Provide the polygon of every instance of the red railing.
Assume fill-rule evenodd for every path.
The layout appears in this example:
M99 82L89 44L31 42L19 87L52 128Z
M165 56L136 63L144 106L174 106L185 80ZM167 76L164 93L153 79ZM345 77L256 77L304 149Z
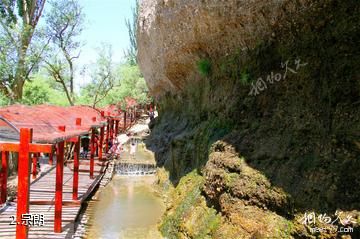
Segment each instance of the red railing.
M72 200L78 201L79 164L80 156L80 137L87 134L91 134L90 147L90 161L89 176L92 178L94 174L94 159L96 151L95 147L97 131L99 128L98 153L99 159L103 159L103 146L108 151L108 141L114 139L120 130L125 131L135 123L137 117L136 112L136 106L132 106L125 111L115 111L113 106L106 108L106 112L97 110L87 106L77 106L65 107L44 105L36 106L13 105L6 107L0 108L0 150L2 153L2 169L0 174L1 180L0 195L0 203L5 203L7 195L8 152L18 152L18 166L17 221L21 220L21 216L29 212L29 203L31 158L33 162L33 170L31 173L33 177L37 177L36 170L37 159L40 153L45 153L49 154L49 164L53 164L53 157L55 147L56 149L56 178L54 232L62 232L62 210L63 174L65 147L65 141L74 144L73 161L74 159L73 191ZM26 225L16 224L16 238L23 239L28 237L28 228ZM29 154L33 154L32 158Z

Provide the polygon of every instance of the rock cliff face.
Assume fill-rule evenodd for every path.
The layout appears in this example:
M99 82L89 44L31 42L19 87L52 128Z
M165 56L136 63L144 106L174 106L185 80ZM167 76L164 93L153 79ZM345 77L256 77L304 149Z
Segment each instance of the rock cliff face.
M196 64L200 59L217 57L227 55L239 49L254 48L261 39L274 36L272 29L283 15L284 9L291 9L292 1L286 0L272 0L268 1L256 0L209 0L205 1L193 0L142 0L139 17L138 36L138 56L139 64L152 94L159 97L169 91L174 92L180 91L186 84L197 76Z
M360 110L360 43L360 6L357 0L299 0L295 1L217 0L142 0L138 31L138 58L141 69L160 110L147 143L155 152L158 167L163 165L169 176L169 182L162 178L159 182L166 190L169 201L166 213L161 224L161 232L169 238L360 238ZM309 225L303 223L304 212L314 212L317 216L325 214L335 219L340 209L342 216L350 216L354 219L350 226L355 230L350 233L340 233L341 223L326 226L323 222ZM332 229L314 234L314 228L330 228Z

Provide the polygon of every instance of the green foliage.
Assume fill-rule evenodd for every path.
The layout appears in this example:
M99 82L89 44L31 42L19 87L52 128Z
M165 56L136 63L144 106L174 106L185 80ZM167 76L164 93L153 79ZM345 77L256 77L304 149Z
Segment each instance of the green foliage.
M241 74L240 81L242 85L249 85L250 83L250 75L247 71L243 71Z
M10 104L10 102L9 98L5 96L0 92L0 106L5 106Z
M45 104L46 103L56 105L66 106L69 105L65 94L60 90L53 89L51 86L51 81L47 79L43 76L41 74L37 74L32 81L26 82L24 89L24 93L22 103L29 105Z
M217 78L225 79L224 78L231 80L235 84L240 83L241 86L247 86L251 84L254 80L252 76L258 74L255 70L258 69L250 59L249 60L247 54L249 53L242 51L244 50L237 49L229 55L220 58L217 64L217 68L213 70Z
M28 82L27 82L24 88L23 99L23 103L30 105L42 104L48 102L49 102L49 89L44 82L39 80L40 81Z
M137 23L139 7L139 3L138 0L136 0L136 6L133 10L132 8L133 12L132 19L126 19L125 22L127 29L128 27L128 31L130 42L130 46L125 53L125 58L126 56L127 62L131 65L136 65L137 63L137 42L136 38L137 28Z
M16 16L14 12L14 11L16 0L3 0L1 1L0 2L0 17L4 19L5 19L6 23L8 24L12 23L16 23Z
M291 236L293 232L295 227L293 223L290 221L286 221L282 227L278 232L278 237L281 238L291 238Z
M181 225L183 222L184 217L187 212L191 210L200 196L200 187L202 183L201 178L197 175L195 170L190 173L182 179L179 185L176 189L180 191L179 194L179 198L174 199L174 203L176 207L174 213L166 216L160 228L162 234L171 239L175 239L180 237ZM187 186L188 187L184 187L186 182Z
M205 77L209 75L211 71L211 64L210 60L206 59L202 59L197 62L197 68L200 74Z
M120 83L118 87L114 88L111 93L111 103L114 103L120 99L123 100L127 96L131 97L135 99L140 103L149 103L150 99L148 96L148 89L145 81L142 75L138 66L136 65L125 64L119 67L118 72L120 76Z
M119 65L114 71L115 78L114 86L100 102L99 100L98 106L103 106L109 104L116 104L125 99L125 97L131 97L137 100L141 104L148 103L152 100L148 96L148 89L145 81L142 75L138 66L126 63L128 64ZM95 94L92 94L90 89L96 88L96 81L91 83L82 89L81 94L80 102L84 104L90 104L92 98Z
M194 170L182 178L174 193L174 201L172 202L175 208L173 212L166 215L160 227L160 229L163 235L170 239L182 238L180 233L186 231L190 238L208 238L215 233L220 224L220 216L216 214L216 210L206 207L205 199L201 195L201 188L203 185L203 178L197 174L196 170ZM196 224L189 224L189 221L192 221ZM193 216L196 218L187 218Z
M0 47L1 51L0 64L0 71L1 79L0 84L2 93L11 98L12 101L20 101L22 97L24 82L28 80L31 73L36 70L40 61L43 51L47 44L47 37L42 34L41 29L37 26L42 14L46 0L39 0L35 1L27 0L22 1L18 0L2 0L0 4ZM37 42L37 44L32 43Z
M51 10L49 12L46 16L47 30L47 35L51 36L52 40L48 50L48 53L44 60L46 64L45 67L52 78L61 86L63 91L66 93L69 103L73 106L75 97L74 86L74 77L75 73L74 66L75 61L79 56L81 43L78 38L83 29L84 15L82 12L82 8L76 0L67 1L67 0L50 1Z
M50 36L53 36L52 40L56 47L63 48L69 51L78 49L80 43L77 37L81 34L84 27L84 21L85 17L82 11L82 8L77 0L53 0L49 2L51 9L46 15L47 31Z
M91 78L91 82L82 88L81 92L82 98L80 101L84 103L89 104L94 107L101 105L106 102L106 99L118 80L118 76L119 76L116 72L116 68L113 61L112 56L112 46L108 44L102 44L102 46L96 50L98 50L98 56L95 64L90 65L89 74Z

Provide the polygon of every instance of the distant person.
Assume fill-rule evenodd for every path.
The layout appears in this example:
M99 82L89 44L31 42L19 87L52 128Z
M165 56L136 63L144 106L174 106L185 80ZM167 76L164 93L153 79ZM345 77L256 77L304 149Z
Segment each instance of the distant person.
M116 154L117 153L117 149L119 144L115 142L116 143L112 144L112 147L111 147L109 152L112 154Z
M111 149L113 145L113 143L111 139L109 139L107 143L108 144L108 148Z
M135 140L133 139L130 145L130 157L133 159L135 159L136 149L136 145L137 147Z
M149 115L150 119L150 121L153 121L154 119L154 112L152 107L150 107Z
M83 149L82 152L83 155L81 156L84 158L86 158L88 154L89 150L90 143L90 139L89 136L84 136L86 137L81 138L81 142L82 148Z
M118 143L116 147L115 155L116 153L116 155L120 155L120 154L123 150L122 144Z

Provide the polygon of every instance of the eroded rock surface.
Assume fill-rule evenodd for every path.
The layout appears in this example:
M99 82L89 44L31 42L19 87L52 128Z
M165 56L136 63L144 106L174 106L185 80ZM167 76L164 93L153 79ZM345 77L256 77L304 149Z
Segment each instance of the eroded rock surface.
M147 143L155 151L157 164L169 173L170 180L164 188L175 186L170 191L168 198L170 202L161 224L163 234L170 238L360 238L360 219L359 206L360 184L358 173L360 168L359 133L360 124L359 103L359 58L360 6L356 0L348 1L329 0L311 1L239 1L231 0L177 1L143 0L141 7L138 32L139 61L142 71L153 95L157 97L157 103L160 112ZM312 233L311 226L302 224L305 212L313 212L317 215L327 214L334 218L339 211L354 218L354 233L324 232L319 235ZM267 85L255 96L248 93L258 81L261 77ZM198 64L205 59L209 61L211 71L203 75ZM281 63L288 62L293 69L300 59L304 67L292 72L286 70ZM287 73L287 77L277 81L271 80L271 75ZM340 223L334 224L335 229L341 227ZM320 228L327 225L315 224Z
M142 0L140 9L138 27L138 61L143 74L152 94L159 97L169 91L178 92L190 81L197 77L196 64L200 59L209 59L227 55L236 50L242 49L253 48L259 43L259 39L271 37L275 34L271 31L271 27L278 23L285 8L291 9L291 1L285 0L273 0L269 1L255 0L250 1L246 0L210 0L206 1L194 0Z

